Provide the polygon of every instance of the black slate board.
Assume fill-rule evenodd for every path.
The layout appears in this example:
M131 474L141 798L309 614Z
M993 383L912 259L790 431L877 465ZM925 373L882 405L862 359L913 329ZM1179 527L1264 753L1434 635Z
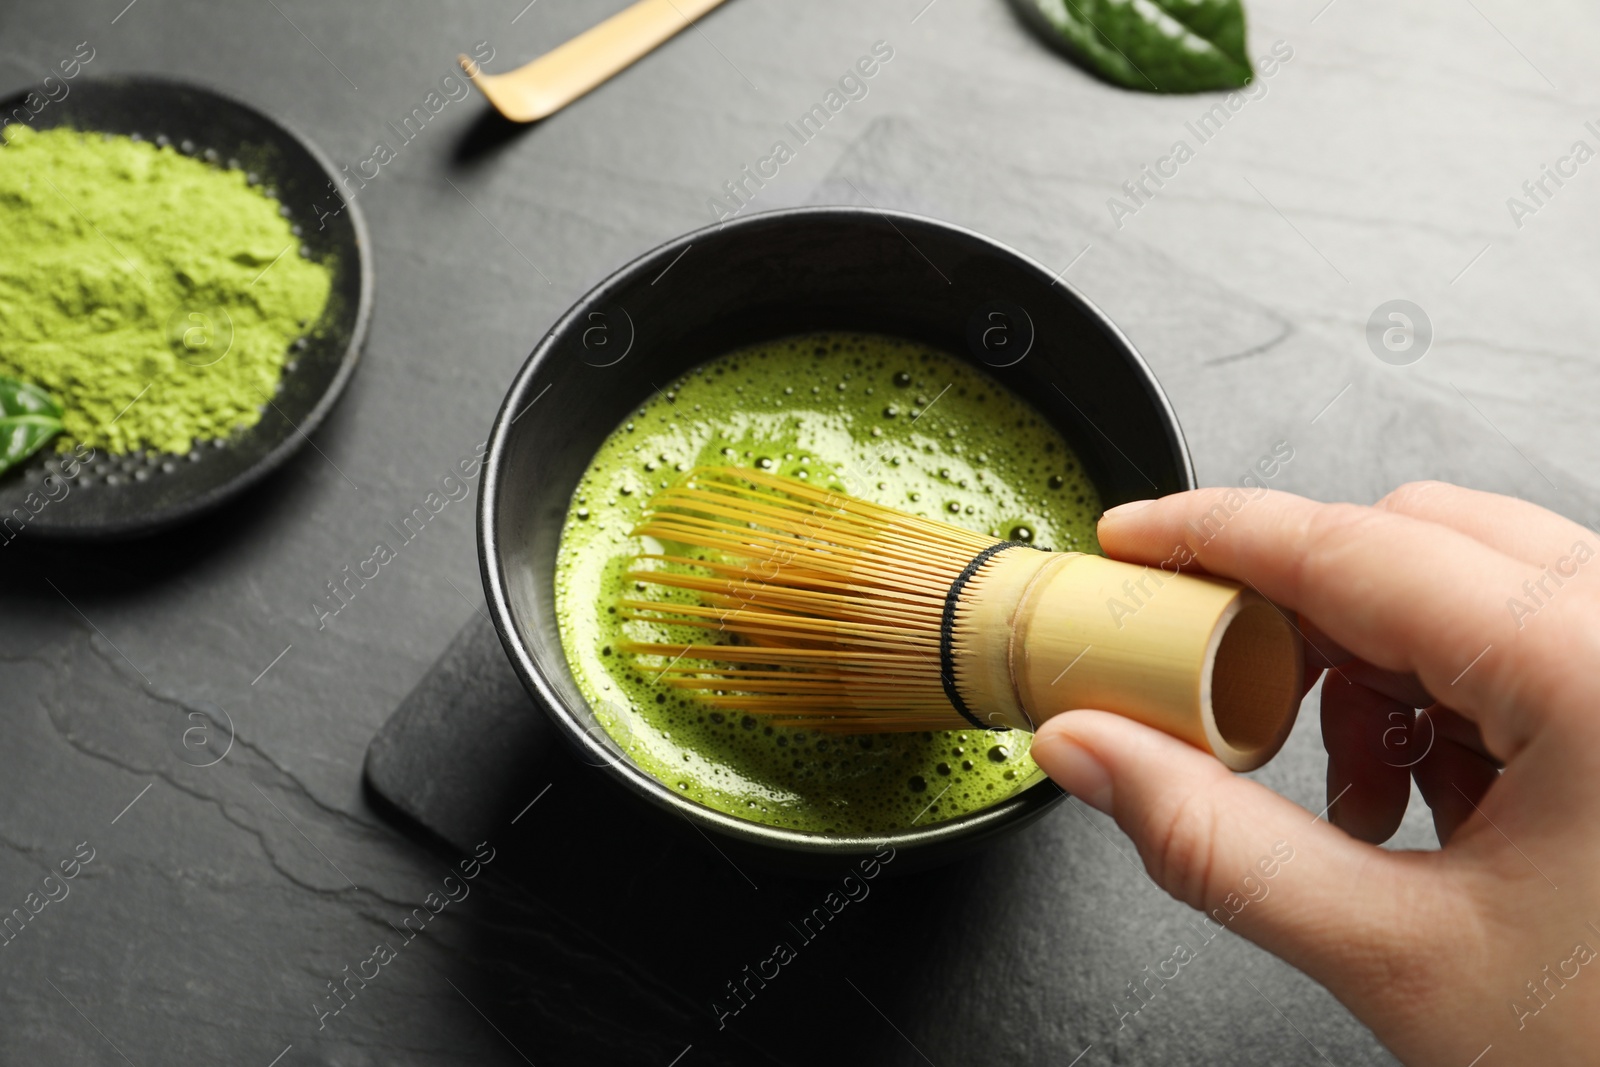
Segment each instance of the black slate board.
M496 632L486 618L474 616L375 736L366 756L365 773L368 785L396 809L463 852L507 826L538 793L533 772L559 742L548 719L535 706L510 667Z

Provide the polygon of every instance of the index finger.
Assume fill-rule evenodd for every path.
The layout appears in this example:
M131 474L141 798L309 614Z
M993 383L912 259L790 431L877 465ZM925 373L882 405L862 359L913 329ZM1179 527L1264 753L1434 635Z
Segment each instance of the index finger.
M1488 744L1503 760L1524 743L1532 725L1525 713L1531 689L1555 676L1550 658L1563 652L1548 641L1520 641L1506 602L1529 572L1527 566L1456 530L1384 510L1345 504L1321 504L1282 492L1206 488L1114 509L1101 518L1099 540L1108 555L1155 564L1181 552L1210 573L1242 581L1275 602L1301 612L1337 643L1368 662L1390 670L1415 672L1432 695L1482 724Z

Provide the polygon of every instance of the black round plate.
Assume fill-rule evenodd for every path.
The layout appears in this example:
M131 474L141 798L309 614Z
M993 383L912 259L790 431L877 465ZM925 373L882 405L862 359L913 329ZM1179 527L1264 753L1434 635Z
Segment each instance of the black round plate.
M0 116L28 116L27 124L37 129L64 127L190 143L195 154L214 151L223 163L233 160L260 179L286 207L310 258L332 269L332 288L327 308L285 368L281 388L255 426L215 442L200 442L188 456L114 457L100 452L62 492L60 481L44 486L51 445L0 478L0 542L22 534L64 539L104 539L157 532L217 506L265 476L299 448L332 407L356 365L370 316L372 285L366 226L354 202L343 202L330 187L337 173L318 149L274 119L241 102L200 86L151 77L133 76L72 80L67 95L29 114L27 89L0 102Z

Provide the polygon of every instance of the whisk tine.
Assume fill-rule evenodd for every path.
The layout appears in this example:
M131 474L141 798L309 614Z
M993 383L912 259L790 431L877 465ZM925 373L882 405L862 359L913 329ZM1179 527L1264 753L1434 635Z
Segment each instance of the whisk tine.
M621 642L621 653L665 659L657 680L708 705L835 729L941 729L966 725L947 697L940 676L940 632L951 583L975 556L997 539L863 501L835 491L758 471L703 466L655 496L633 534L657 539L667 549L638 555L626 575L627 580L655 587L668 595L661 599L623 598L617 606L624 619L688 638L682 645L665 640Z

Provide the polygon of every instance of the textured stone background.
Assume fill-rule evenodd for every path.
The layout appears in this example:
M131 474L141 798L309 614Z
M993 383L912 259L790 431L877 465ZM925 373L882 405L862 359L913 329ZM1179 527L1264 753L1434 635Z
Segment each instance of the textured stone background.
M522 1063L1343 1064L1392 1062L1366 1030L1306 978L1228 934L1121 1031L1113 1005L1142 968L1168 955L1189 914L1150 885L1115 826L1074 802L983 856L931 874L880 882L720 1033L709 1000L821 898L821 886L736 870L682 827L670 834L570 760L530 768L527 795L540 801L498 841L489 869L322 1031L311 1005L441 881L458 854L396 829L361 791L366 743L480 604L470 503L453 504L321 633L310 601L482 439L509 377L556 314L629 256L708 220L704 202L880 38L897 52L870 88L761 193L756 207L868 200L972 225L1059 269L1126 329L1167 387L1206 483L1233 483L1279 440L1296 450L1275 485L1326 499L1370 501L1406 478L1441 477L1529 498L1587 522L1597 519L1594 423L1599 163L1589 164L1519 230L1504 202L1600 117L1594 12L1576 3L1249 0L1254 53L1286 40L1295 56L1153 200L1117 229L1105 203L1213 101L1132 94L1101 85L1038 46L1001 0L735 0L631 71L537 128L500 138L479 99L449 105L361 195L376 247L377 312L362 368L316 445L243 501L159 542L108 551L0 551L0 911L15 907L82 840L97 853L71 891L0 952L0 1063ZM618 0L418 0L371 3L10 0L0 8L0 92L26 87L87 39L97 52L88 72L169 72L219 86L283 118L352 165L480 39L507 70L621 7ZM1426 308L1436 339L1423 360L1400 368L1374 359L1362 332L1374 307L1397 297ZM1324 804L1316 718L1310 714L1262 778L1314 812ZM203 709L236 734L226 760L206 769L186 763L180 737ZM1431 847L1427 818L1414 807L1395 845Z

